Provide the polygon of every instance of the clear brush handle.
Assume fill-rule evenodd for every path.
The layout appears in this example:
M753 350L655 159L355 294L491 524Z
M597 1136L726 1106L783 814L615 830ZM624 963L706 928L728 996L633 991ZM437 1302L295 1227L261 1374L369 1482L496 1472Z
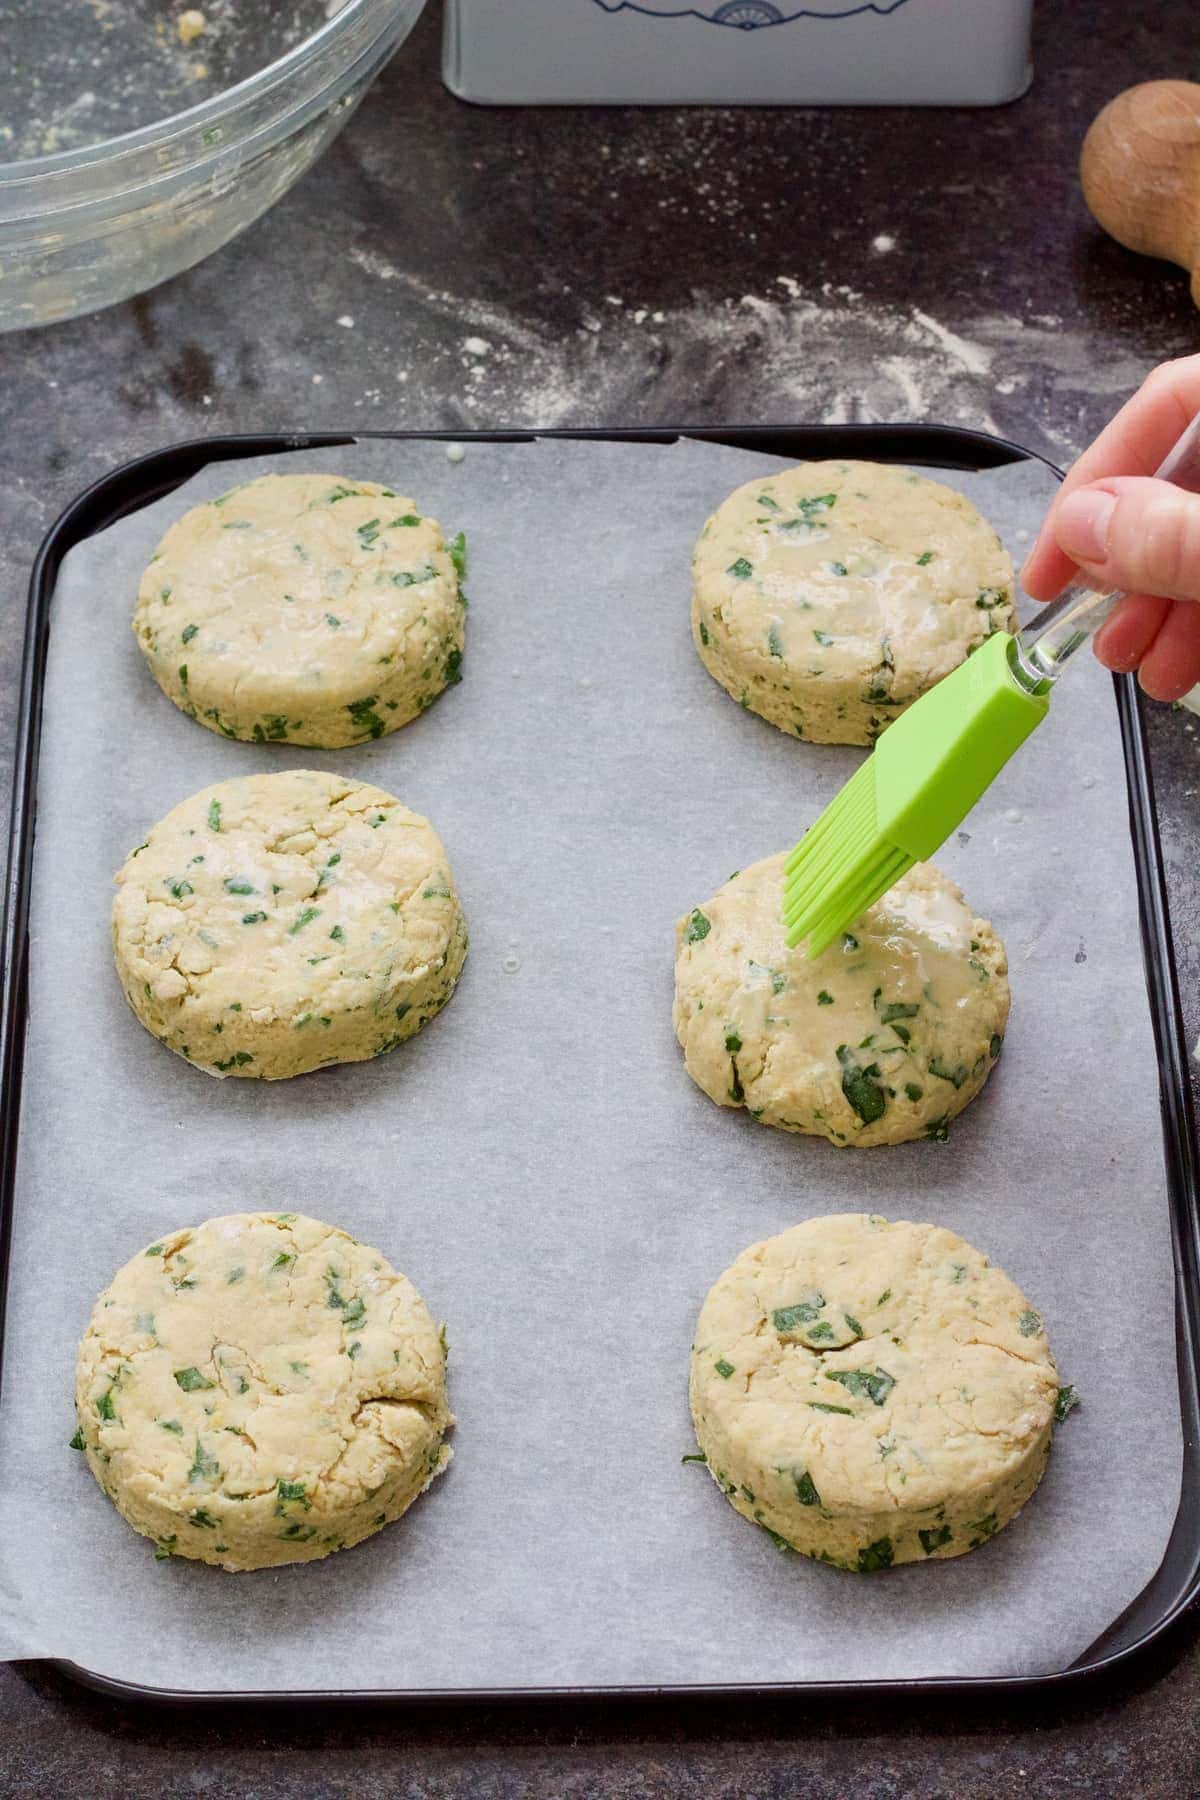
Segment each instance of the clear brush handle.
M1098 590L1076 582L1040 613L1038 619L1016 637L1012 654L1013 675L1031 692L1044 693L1057 680L1067 660L1095 633L1124 595L1118 590ZM1200 493L1200 414L1196 414L1156 472L1156 477L1193 493Z

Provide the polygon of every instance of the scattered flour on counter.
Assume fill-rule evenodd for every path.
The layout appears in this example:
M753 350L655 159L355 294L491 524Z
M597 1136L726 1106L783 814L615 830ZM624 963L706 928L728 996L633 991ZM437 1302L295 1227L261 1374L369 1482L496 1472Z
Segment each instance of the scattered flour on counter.
M393 376L392 396L403 390L406 413L461 428L607 423L654 425L734 419L755 422L869 423L932 420L1013 436L1061 464L1080 450L1098 398L1116 405L1144 377L1148 366L1130 352L1097 358L1087 330L1046 315L981 314L962 332L917 307L883 304L844 284L806 284L791 273L777 276L766 293L686 294L672 307L655 306L632 292L621 297L564 292L554 321L514 315L497 302L433 287L366 247L354 247L349 258L365 276L404 289L404 338L390 347L405 369Z
M433 290L371 249L356 247L349 251L349 260L364 272L383 282L398 282L416 302L426 305L436 317L450 317L474 326L499 342L539 352L546 346L542 335L494 306L446 291Z
M880 365L883 371L893 379L900 394L908 404L911 418L922 419L926 412L926 401L918 379L919 365L914 364L914 359L895 356L883 360Z
M986 375L990 371L992 358L990 352L962 338L928 315L914 308L912 319L937 339L944 347L948 355L958 361L965 370L975 374Z

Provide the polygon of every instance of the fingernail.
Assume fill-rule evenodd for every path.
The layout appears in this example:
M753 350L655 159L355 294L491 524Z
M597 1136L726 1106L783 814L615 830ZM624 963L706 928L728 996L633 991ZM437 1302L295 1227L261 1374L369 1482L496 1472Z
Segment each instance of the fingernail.
M1102 491L1082 489L1063 497L1054 519L1055 533L1061 548L1076 562L1087 564L1101 564L1106 560L1109 530L1116 501L1115 496Z

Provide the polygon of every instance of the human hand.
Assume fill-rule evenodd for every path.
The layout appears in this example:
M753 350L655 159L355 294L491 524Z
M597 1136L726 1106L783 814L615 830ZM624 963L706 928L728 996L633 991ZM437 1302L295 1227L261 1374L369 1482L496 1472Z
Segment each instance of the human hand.
M1152 698L1176 701L1200 680L1200 496L1152 477L1200 406L1200 354L1158 366L1068 473L1021 573L1022 585L1034 600L1048 602L1079 572L1089 584L1124 590L1125 595L1096 635L1094 647L1102 662L1117 672L1137 670L1140 684Z

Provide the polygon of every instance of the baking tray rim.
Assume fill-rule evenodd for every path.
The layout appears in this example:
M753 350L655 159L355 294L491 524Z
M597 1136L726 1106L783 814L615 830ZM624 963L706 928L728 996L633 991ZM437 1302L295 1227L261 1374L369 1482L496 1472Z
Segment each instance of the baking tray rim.
M1200 1288L1200 1173L1183 1022L1153 782L1140 692L1131 675L1113 676L1122 741L1139 905L1140 936L1157 1056L1176 1293L1176 1330L1183 1455L1180 1503L1162 1563L1135 1599L1071 1665L1036 1675L939 1677L858 1681L415 1689L179 1690L121 1681L62 1658L45 1659L73 1682L113 1698L170 1706L342 1704L481 1705L557 1702L812 1698L1037 1695L1074 1696L1131 1673L1173 1631L1200 1595ZM53 593L62 559L75 544L178 487L207 464L293 450L345 447L361 439L515 443L557 438L664 444L686 437L801 459L832 453L969 470L1035 460L1061 478L1062 471L1035 450L998 435L937 423L913 423L480 430L361 430L224 434L182 440L126 461L91 483L61 512L42 540L31 573L19 690L8 857L0 934L0 1368L10 1261L27 1002L28 927L43 689Z

